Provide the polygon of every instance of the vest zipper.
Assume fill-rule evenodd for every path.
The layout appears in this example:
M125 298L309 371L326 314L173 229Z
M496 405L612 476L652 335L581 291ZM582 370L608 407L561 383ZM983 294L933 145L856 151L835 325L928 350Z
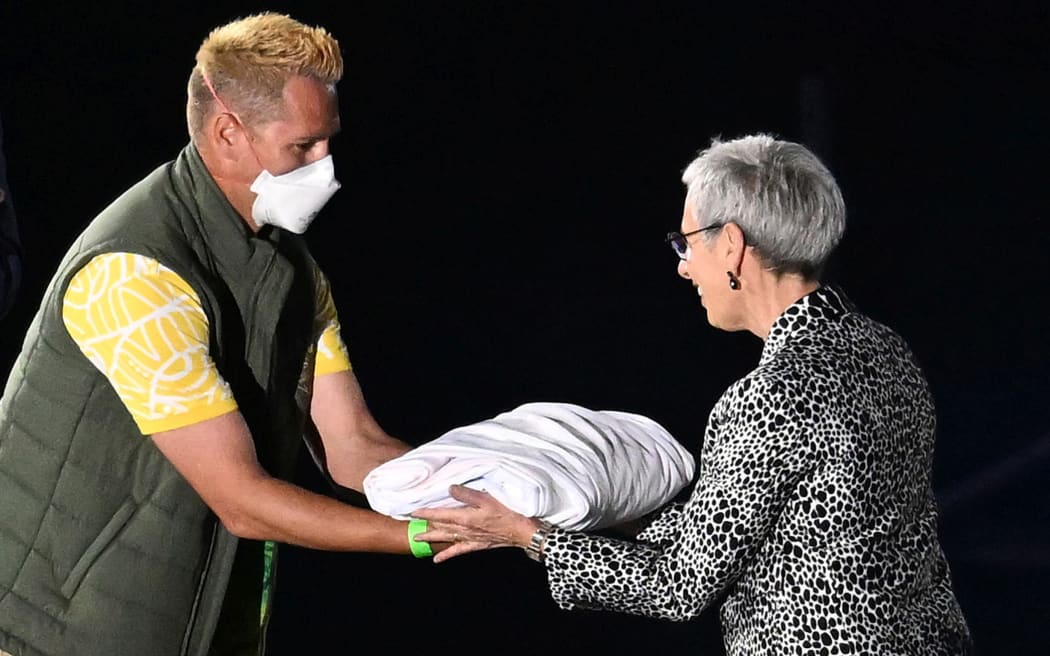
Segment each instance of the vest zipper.
M199 606L202 598L204 587L209 575L217 541L219 523L217 520L212 522L212 529L207 554L194 598L193 604L180 650L180 656L188 656L192 635L198 619Z

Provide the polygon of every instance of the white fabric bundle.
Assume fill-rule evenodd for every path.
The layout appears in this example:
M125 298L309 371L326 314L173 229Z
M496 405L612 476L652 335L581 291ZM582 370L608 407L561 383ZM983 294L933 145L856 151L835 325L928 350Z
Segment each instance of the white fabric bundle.
M405 520L416 509L428 507L453 507L461 505L447 494L450 484L459 484L485 491L511 509L528 516L540 517L569 530L597 529L636 519L670 501L692 478L695 469L694 458L659 424L643 415L614 411L597 411L566 403L538 402L523 405L488 420L456 428L374 469L364 479L364 492L374 511Z

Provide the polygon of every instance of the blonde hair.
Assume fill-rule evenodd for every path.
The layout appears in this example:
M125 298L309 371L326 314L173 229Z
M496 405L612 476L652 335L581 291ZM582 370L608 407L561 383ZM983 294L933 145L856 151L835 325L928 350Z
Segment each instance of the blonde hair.
M308 26L286 15L268 12L239 19L214 29L201 44L188 85L187 122L191 138L195 141L203 126L205 117L211 112L216 102L205 80L205 75L225 105L250 126L281 118L283 111L282 93L286 82L291 76L304 76L333 87L341 79L343 72L342 57L337 40L323 28Z

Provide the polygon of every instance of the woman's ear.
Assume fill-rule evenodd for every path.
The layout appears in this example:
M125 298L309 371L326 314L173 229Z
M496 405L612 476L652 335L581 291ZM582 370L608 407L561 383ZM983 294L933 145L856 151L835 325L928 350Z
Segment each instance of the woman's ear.
M745 235L740 227L732 221L725 224L721 232L720 243L719 245L727 270L739 273L744 253L747 247Z

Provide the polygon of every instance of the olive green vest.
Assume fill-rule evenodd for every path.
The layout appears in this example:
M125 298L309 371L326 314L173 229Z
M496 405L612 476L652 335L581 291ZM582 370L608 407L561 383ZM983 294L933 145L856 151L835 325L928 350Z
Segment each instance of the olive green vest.
M68 251L46 292L0 400L0 649L20 656L113 655L155 656L208 654L224 604L221 635L259 634L259 600L262 584L262 543L233 538L149 439L141 434L108 381L82 354L65 329L61 316L63 294L72 276L97 253L130 252L154 258L181 276L197 292L209 322L210 351L250 427L260 462L270 474L287 480L292 476L302 436L304 397L295 398L312 334L315 266L299 236L277 230L264 237L252 235L217 187L193 146L187 146L175 161L162 166L115 201L91 223Z

